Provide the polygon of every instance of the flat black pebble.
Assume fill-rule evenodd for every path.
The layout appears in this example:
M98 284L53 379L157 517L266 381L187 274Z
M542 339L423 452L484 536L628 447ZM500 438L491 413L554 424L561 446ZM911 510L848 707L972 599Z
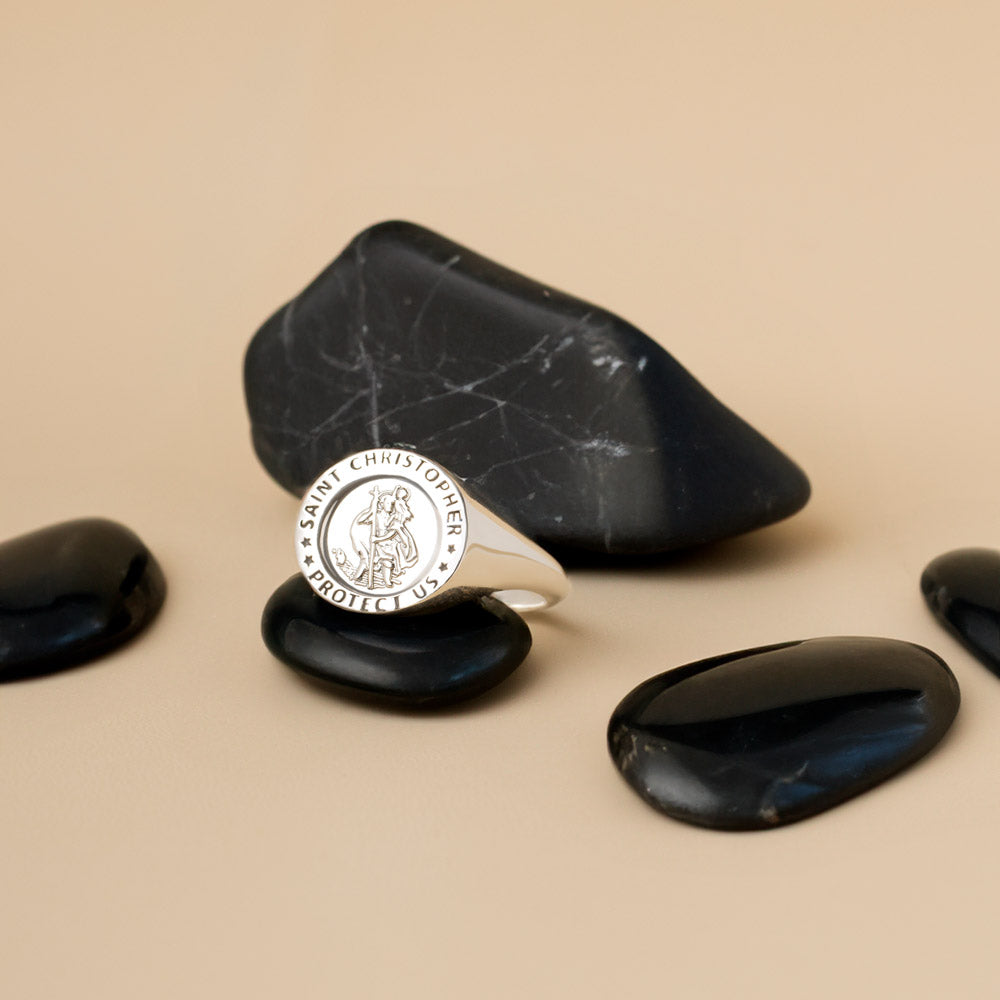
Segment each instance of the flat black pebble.
M994 673L1000 675L1000 551L983 548L966 548L948 552L934 559L924 570L921 580L921 589L928 604L939 621Z
M254 445L267 472L297 496L329 465L352 452L394 444L409 446L441 462L523 533L563 556L650 555L706 543L770 524L799 510L809 498L809 482L798 466L712 395L655 341L613 313L540 284L420 226L395 221L365 229L307 288L264 323L251 342L245 358L244 381Z
M164 576L153 555L132 531L110 520L90 518L58 524L0 543L0 682L52 673L93 659L124 643L147 625L162 606L166 591Z
M930 650L907 642L877 638L819 638L736 652L684 666L652 678L635 688L614 711L608 731L610 753L621 773L642 798L668 815L697 825L730 830L765 829L810 817L870 788L922 757L943 737L957 713L960 698L957 682L946 664Z
M267 603L262 617L262 634L269 651L297 671L323 681L398 704L423 707L447 704L471 698L497 685L522 663L531 648L531 634L523 619L503 603L491 598L474 599L433 613L406 616L359 614L336 607L316 596L302 577L296 574L278 588Z

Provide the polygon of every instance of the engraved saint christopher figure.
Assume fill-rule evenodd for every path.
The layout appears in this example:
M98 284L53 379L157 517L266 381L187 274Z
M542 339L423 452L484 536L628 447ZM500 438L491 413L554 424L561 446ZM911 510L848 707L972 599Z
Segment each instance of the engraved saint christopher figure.
M334 560L340 570L351 582L359 584L369 590L390 589L399 586L405 572L416 564L419 557L416 542L407 524L414 517L409 505L409 490L402 484L389 490L380 490L376 483L369 492L372 498L370 504L353 519L350 528L351 545L358 558L357 564L351 563L343 549L334 549Z

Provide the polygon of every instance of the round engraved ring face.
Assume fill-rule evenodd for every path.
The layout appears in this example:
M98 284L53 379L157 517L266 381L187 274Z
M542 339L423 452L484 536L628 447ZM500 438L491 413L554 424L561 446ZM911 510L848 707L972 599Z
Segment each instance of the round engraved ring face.
M464 556L468 535L468 519L465 498L453 476L431 460L410 451L396 448L377 448L349 455L325 471L307 491L300 507L294 540L300 569L315 593L331 604L361 613L389 613L410 608L443 590Z

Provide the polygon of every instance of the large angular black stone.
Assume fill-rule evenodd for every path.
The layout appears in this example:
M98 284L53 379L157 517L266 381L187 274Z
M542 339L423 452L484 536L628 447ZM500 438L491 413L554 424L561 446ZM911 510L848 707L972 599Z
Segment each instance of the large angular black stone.
M965 548L946 553L931 561L922 574L921 589L928 604L939 621L994 673L1000 675L1000 551L983 548Z
M0 544L0 682L51 673L96 658L130 639L151 621L163 603L166 590L163 574L153 555L133 532L118 523L102 519L80 519L47 527Z
M531 647L531 633L522 618L504 604L492 598L473 599L440 611L419 615L378 615L354 613L330 604L315 595L302 576L296 574L278 588L267 603L262 618L262 634L268 648L278 658L301 673L342 689L404 706L421 707L439 706L472 698L499 684L523 662Z
M799 510L809 497L809 484L802 471L757 432L718 401L653 340L614 314L528 279L430 231L394 221L364 230L324 272L260 328L245 357L245 387L255 449L266 470L296 496L327 466L350 452L391 444L410 446L444 464L523 532L551 550L605 554L654 554L716 540L771 523Z
M737 652L687 665L654 677L635 688L614 711L608 730L609 750L621 773L642 798L668 815L697 825L730 830L766 829L812 816L876 785L929 752L949 728L959 707L959 686L945 663L931 651L910 643L888 639L843 637L808 640Z

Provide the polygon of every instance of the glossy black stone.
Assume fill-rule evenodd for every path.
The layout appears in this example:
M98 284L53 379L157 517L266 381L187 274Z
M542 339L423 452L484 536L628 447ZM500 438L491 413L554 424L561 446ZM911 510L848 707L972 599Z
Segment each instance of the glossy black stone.
M809 483L798 467L714 397L654 341L616 315L521 276L434 233L409 223L391 222L364 230L322 274L263 325L251 342L245 360L245 388L255 450L270 475L298 496L328 466L348 453L384 445L409 446L436 459L467 481L471 489L529 537L559 553L654 554L712 541L770 524L799 510L809 498Z
M924 570L921 580L921 589L929 606L939 621L994 673L1000 675L1000 551L983 548L967 548L952 551L937 557Z
M102 519L80 519L47 527L0 544L0 682L51 673L96 658L130 639L150 622L163 603L166 591L164 576L153 555L133 532L118 523Z
M901 641L873 638L838 637L813 639L732 653L684 666L650 679L633 690L616 708L607 731L611 755L626 780L649 804L675 818L702 826L732 830L765 829L810 817L876 785L926 754L946 733L959 707L959 686L943 660L925 648Z
M390 616L353 613L331 605L315 595L303 578L296 574L278 588L267 603L262 617L262 634L269 651L297 671L349 691L359 692L401 705L425 707L444 705L475 697L499 684L523 662L531 647L531 634L523 619L503 603L490 598L471 600L437 612L420 615Z

